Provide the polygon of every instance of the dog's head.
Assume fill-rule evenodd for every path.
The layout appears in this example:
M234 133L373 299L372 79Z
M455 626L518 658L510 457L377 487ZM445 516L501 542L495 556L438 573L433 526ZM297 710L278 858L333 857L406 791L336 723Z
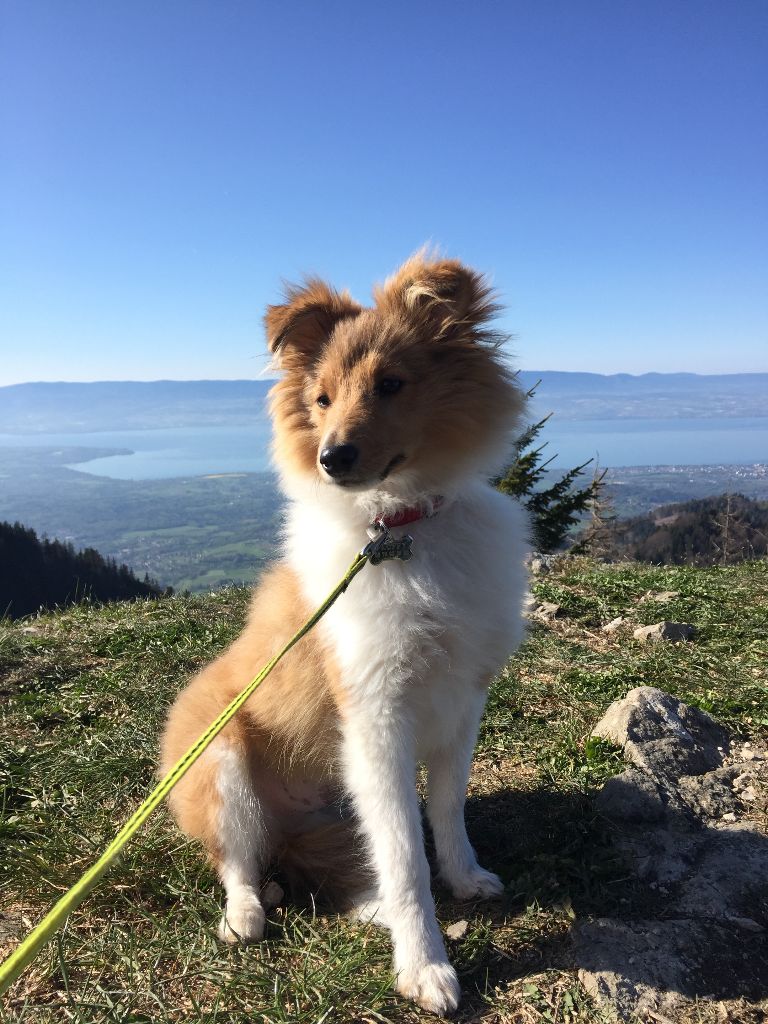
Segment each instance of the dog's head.
M509 434L519 415L524 400L497 351L501 336L487 325L498 310L485 279L457 261L415 255L374 292L374 307L362 308L345 292L340 293L316 278L288 289L285 303L269 307L265 316L269 347L284 375L272 391L276 459L284 473L313 478L336 488L359 492L381 490L406 496L437 492L455 480L495 469L509 442Z

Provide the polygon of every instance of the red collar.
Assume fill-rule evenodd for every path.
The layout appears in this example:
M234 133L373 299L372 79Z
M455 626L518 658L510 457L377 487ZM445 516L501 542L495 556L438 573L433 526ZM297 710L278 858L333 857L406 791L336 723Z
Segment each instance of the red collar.
M374 519L374 523L381 524L389 529L401 527L423 519L431 518L436 515L445 500L442 496L434 496L429 506L416 506L408 507L390 515L379 515Z

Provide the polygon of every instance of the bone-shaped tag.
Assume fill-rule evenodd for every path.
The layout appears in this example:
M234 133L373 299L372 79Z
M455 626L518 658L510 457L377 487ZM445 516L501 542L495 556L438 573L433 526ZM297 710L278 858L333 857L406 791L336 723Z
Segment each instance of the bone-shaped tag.
M405 561L412 557L412 548L413 538L407 534L395 539L388 533L370 543L366 549L371 565L376 565L386 560L397 559Z

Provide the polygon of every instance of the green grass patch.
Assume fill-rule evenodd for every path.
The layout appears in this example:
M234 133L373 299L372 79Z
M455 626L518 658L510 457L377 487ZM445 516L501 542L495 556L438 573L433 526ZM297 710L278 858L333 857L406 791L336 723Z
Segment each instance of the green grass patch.
M567 933L574 916L632 913L640 896L592 808L592 795L607 777L624 768L622 754L590 733L609 703L637 685L655 685L709 711L742 737L768 737L768 562L710 569L609 566L573 559L536 583L536 598L559 602L566 613L550 623L532 623L529 638L492 687L471 781L466 820L482 861L502 875L507 887L502 902L459 905L438 890L440 918L446 925L464 917L470 924L463 939L448 942L465 990L459 1021L601 1023L607 1019L582 991L569 959ZM226 588L214 594L98 607L89 604L0 627L0 892L0 951L9 952L17 938L87 867L150 788L155 770L157 740L167 708L186 679L237 635L247 609L248 591ZM102 1021L235 1022L418 1021L429 1017L391 994L389 943L385 934L305 910L281 909L273 913L267 943L239 950L222 949L212 935L220 912L221 889L195 848L181 837L163 810L133 843L123 859L10 992L0 1012L3 1022ZM698 627L695 643L647 645L632 639L632 627L664 618L682 618ZM620 614L627 625L609 636L599 626ZM680 595L663 605L647 595L671 590Z

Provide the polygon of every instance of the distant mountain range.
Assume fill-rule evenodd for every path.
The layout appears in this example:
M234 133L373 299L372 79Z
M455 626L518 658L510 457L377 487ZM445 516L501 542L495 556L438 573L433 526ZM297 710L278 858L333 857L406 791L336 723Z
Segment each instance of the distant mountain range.
M83 432L163 428L172 427L238 425L251 423L265 416L265 397L274 381L254 380L215 380L183 381L162 380L153 382L111 381L88 383L29 383L0 387L0 432L12 433Z
M0 387L0 433L62 433L178 427L233 426L251 424L265 417L265 398L273 380L220 380L176 381L164 380L149 382L117 381L86 383L27 383ZM554 412L559 419L648 419L768 416L768 373L720 375L676 374L610 375L533 370L520 372L519 379L526 390L538 385L532 405L536 415Z

